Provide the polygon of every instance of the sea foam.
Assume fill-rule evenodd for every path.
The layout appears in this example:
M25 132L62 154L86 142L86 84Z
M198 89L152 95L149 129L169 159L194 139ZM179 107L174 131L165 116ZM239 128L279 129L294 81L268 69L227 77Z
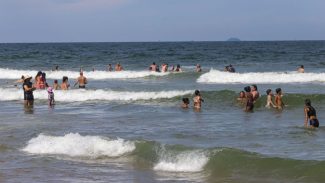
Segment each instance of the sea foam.
M33 154L65 155L72 157L81 157L96 158L104 156L109 157L118 157L130 153L136 149L134 142L123 140L125 139L110 139L99 136L82 136L77 133L70 133L63 136L50 136L41 134L34 138L28 141L27 146L22 149L25 152Z
M277 83L297 83L320 82L325 82L325 73L308 73L286 72L266 72L234 73L230 73L211 69L209 72L202 75L197 79L197 82L202 83L214 83L218 84L235 83L240 83L249 84L253 83L255 84L270 83L268 84Z
M168 72L164 73L159 72L141 71L121 71L117 72L99 71L90 72L84 71L84 76L88 78L89 79L97 80L112 79L124 79L141 78L151 76L164 76L169 74ZM38 71L32 70L20 70L8 69L0 68L0 79L18 79L23 75L29 75L35 77ZM79 72L75 71L65 71L61 70L63 71L42 71L46 73L46 77L49 79L62 79L63 76L66 76L70 78L76 78L79 76Z
M55 99L56 101L69 102L78 102L99 100L104 101L129 101L144 100L167 99L185 95L190 94L194 91L189 90L179 91L178 90L174 91L168 91L150 92L142 91L138 92L132 91L120 91L104 90L100 89L96 90L72 89L74 90L66 90L68 91L58 90L54 91ZM0 101L6 101L23 100L23 93L22 89L12 88L0 88ZM48 100L48 95L46 90L35 90L34 93L34 98L37 100Z
M204 167L207 163L209 159L205 153L201 151L198 151L194 150L192 151L188 151L182 152L179 154L163 154L156 165L154 166L154 170L160 171L173 172L197 172L202 171Z

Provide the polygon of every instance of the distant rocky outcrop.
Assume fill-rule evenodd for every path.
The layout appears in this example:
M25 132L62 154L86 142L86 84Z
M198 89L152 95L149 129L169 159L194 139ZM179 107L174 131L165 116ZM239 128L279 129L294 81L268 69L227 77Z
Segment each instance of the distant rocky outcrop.
M231 42L238 41L242 41L238 38L232 37L227 40L228 41L233 41Z

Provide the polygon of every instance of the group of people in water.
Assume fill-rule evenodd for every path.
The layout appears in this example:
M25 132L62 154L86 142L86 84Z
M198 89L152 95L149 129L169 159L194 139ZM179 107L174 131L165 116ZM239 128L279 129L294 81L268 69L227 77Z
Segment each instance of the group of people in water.
M53 90L68 90L70 86L67 76L63 76L61 85L59 85L58 80L54 80L53 86L49 86L46 80L46 73L41 71L36 74L34 84L31 82L32 77L27 75L22 77L17 82L23 83L24 98L24 102L25 106L33 106L34 100L33 91L38 89L42 90L46 89L48 93L48 102L49 106L53 106L55 103ZM247 112L252 112L254 108L254 105L259 98L260 98L260 94L258 90L257 85L245 86L244 90L240 92L237 101L244 106L244 110ZM275 89L276 95L274 95L272 89L267 89L266 92L267 97L266 100L266 108L273 108L281 110L283 109L285 105L282 99L283 94L281 88ZM311 105L310 99L306 99L305 102L304 112L305 114L305 120L304 124L307 128L309 120L309 127L315 128L319 126L319 122L316 115L316 110ZM202 103L204 101L199 90L195 90L194 95L193 101L193 105L194 109L201 109ZM80 69L80 76L76 80L74 87L78 84L78 88L85 89L88 82L87 78L83 75L83 71L84 70ZM161 71L160 70L158 65L154 62L150 65L149 70L155 72L167 72L168 70L168 64L161 64ZM183 98L181 108L190 108L190 102L189 98ZM236 72L232 65L224 67L226 72ZM174 65L169 71L182 72L180 65L177 65L175 70ZM115 71L122 71L123 67L118 63L115 67ZM303 74L304 70L304 67L302 64L297 71ZM201 67L198 63L196 66L196 72L200 72L202 71ZM110 63L107 70L114 71ZM55 70L58 70L58 66L56 66Z

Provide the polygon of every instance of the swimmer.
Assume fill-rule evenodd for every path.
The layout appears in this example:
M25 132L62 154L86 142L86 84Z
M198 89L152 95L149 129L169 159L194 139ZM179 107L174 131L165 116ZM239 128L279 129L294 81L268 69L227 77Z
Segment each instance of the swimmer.
M193 98L194 104L194 108L199 109L201 108L202 102L204 102L204 100L202 98L199 90L195 90L195 97Z
M305 101L305 105L304 109L305 117L304 126L307 127L308 127L308 121L309 119L309 124L311 128L318 128L319 126L319 122L316 115L316 110L311 106L311 102L310 99L306 99Z
M196 67L196 72L201 72L202 70L200 64L197 64Z
M267 89L269 90L266 90L267 98L266 104L267 103L265 107L267 108L271 108L272 107L276 108L276 106L273 102L273 98L272 100L273 94L271 89Z
M235 68L230 64L228 68L228 72L235 73Z
M284 104L282 98L282 90L281 88L277 88L276 90L276 94L277 94L275 98L275 102L276 108L282 110L285 105Z
M149 70L149 71L153 71L156 72L157 68L157 66L155 62L154 62L150 65Z
M55 105L54 94L52 87L48 87L47 89L48 95L48 105L51 106Z
M297 72L300 73L304 73L304 65L302 65L298 68Z
M113 71L112 65L110 64L108 64L108 71L111 71L109 72Z
M59 66L57 64L54 69L51 70L54 71L58 71L59 70Z
M189 108L189 104L190 104L189 98L183 98L182 100L183 102L181 106L183 108Z
M239 97L237 99L238 102L245 103L246 99L246 96L244 91L242 91L239 93Z
M182 72L182 71L181 67L178 63L175 70L175 72Z
M162 72L167 72L168 70L168 64L164 64L166 63L162 64L161 69Z
M54 90L56 90L60 89L60 87L58 83L58 80L54 80L53 87Z
M251 92L253 96L254 103L255 103L257 99L258 99L260 95L258 91L257 87L255 84L251 86Z
M68 77L67 76L63 76L62 82L61 85L61 89L64 90L68 90L70 86L69 82L68 81Z
M254 107L254 101L253 96L251 92L251 88L250 86L246 86L244 89L246 98L246 102L245 111L248 112L252 112Z
M80 75L77 79L75 85L74 83L74 88L79 82L79 88L86 88L87 80L87 78L83 76L83 72L80 72Z
M174 65L172 65L170 71L171 72L173 72L175 68L174 69Z
M123 68L120 63L117 63L115 66L115 71L123 71Z

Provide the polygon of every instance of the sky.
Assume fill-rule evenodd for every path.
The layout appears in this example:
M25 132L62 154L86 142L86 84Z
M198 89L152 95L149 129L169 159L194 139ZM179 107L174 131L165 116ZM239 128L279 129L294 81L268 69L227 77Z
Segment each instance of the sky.
M224 41L231 37L236 37L242 40L252 41L273 40L325 40L325 0L320 0L0 0L0 43L17 42L127 42L150 41Z

